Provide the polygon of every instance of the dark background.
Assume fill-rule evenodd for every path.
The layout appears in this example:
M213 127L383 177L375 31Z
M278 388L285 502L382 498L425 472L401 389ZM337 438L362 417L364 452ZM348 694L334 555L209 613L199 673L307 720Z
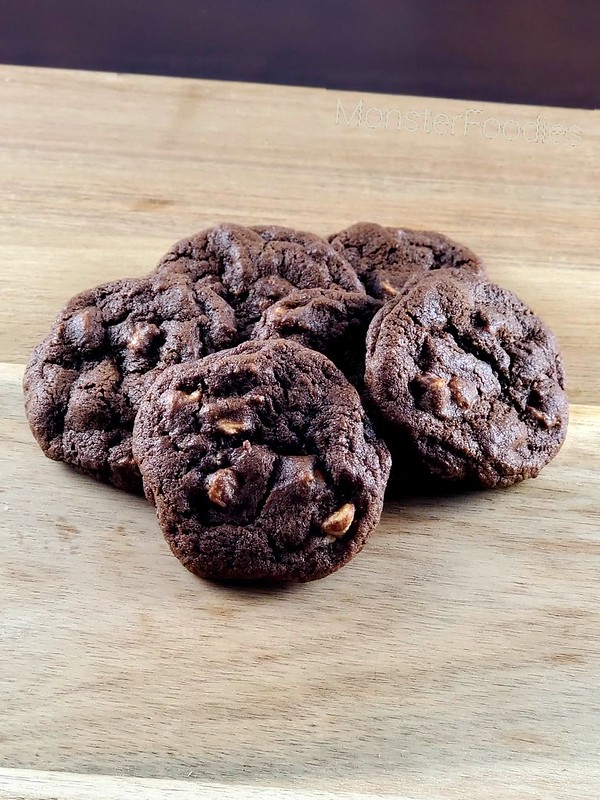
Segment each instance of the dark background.
M591 108L600 107L600 0L370 0L331 0L304 2L297 0L85 0L0 0L0 62L8 63L304 85L357 90Z

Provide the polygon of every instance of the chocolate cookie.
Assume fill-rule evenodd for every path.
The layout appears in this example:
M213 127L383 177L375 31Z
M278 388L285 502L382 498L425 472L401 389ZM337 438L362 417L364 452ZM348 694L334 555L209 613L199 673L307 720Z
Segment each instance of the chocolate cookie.
M411 451L420 465L436 478L473 482L482 486L505 486L533 476L556 455L565 438L568 418L568 403L564 388L563 367L554 336L540 319L512 293L484 280L464 277L447 269L428 276L378 312L368 333L365 382L367 394L385 426L387 442L405 459Z
M261 340L273 338L291 339L311 349L321 352L337 365L350 381L358 386L362 386L364 371L365 341L368 326L382 303L365 294L344 291L338 288L295 290L284 298L276 302L265 311L253 330L253 338Z
M158 377L140 408L134 429L134 453L142 471L147 498L156 505L158 519L171 549L187 568L202 577L303 582L325 576L341 567L361 548L380 517L390 460L386 446L376 437L353 387L327 358L296 343L282 340L250 342L200 360L169 368Z
M250 335L252 327L268 307L295 289L339 287L348 291L364 293L364 289L351 266L329 243L316 235L278 226L249 228L231 224L223 224L205 230L175 244L158 265L157 271L162 274L183 273L193 281L208 282L235 310L242 340Z
M138 405L155 370L229 346L236 337L234 312L224 300L207 287L197 288L182 276L153 276L145 279L116 281L85 292L72 299L58 317L48 336L34 351L24 376L25 406L32 431L48 457L69 463L81 471L125 489L141 490L141 478L131 452L131 432Z
M484 270L481 260L469 249L439 233L386 227L373 223L362 222L354 225L330 237L331 245L350 262L370 296L385 300L392 298L402 291L407 281L411 282L435 270L446 269L465 270L484 277Z

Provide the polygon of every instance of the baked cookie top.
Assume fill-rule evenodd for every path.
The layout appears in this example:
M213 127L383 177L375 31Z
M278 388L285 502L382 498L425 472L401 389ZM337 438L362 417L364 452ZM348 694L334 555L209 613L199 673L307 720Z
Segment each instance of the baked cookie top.
M147 498L156 504L158 520L174 553L187 568L199 575L212 578L284 581L307 581L325 576L341 567L360 549L379 519L391 460L386 447L376 436L354 389L329 359L292 341L249 342L201 360L166 369L153 384L141 407L134 427L134 452L142 471Z
M49 334L33 352L24 376L25 406L31 428L41 447L50 458L64 461L97 478L126 489L141 490L141 479L131 452L131 433L137 408L155 371L184 360L197 358L230 345L237 335L234 311L209 286L197 287L183 276L154 276L147 278L115 281L77 295L66 306L55 321Z
M403 290L406 284L422 277L432 271L443 269L466 270L474 274L484 275L484 267L479 257L466 247L437 232L385 227L375 223L359 222L328 238L332 245L352 266L369 294L378 299L389 300Z
M442 479L471 481L482 486L508 485L535 475L558 451L566 436L568 407L562 363L553 334L535 314L512 293L490 282L445 270L431 274L378 312L368 332L365 381L367 396L385 426L387 442L396 443L400 458L412 451L432 475Z
M252 338L260 340L275 338L290 339L327 356L356 387L363 386L366 334L371 321L382 304L368 295L356 292L348 292L337 287L326 289L307 289L294 291L268 308L254 327Z
M175 244L161 260L157 268L158 273L183 273L194 281L207 282L235 309L242 338L250 333L252 327L269 306L296 289L339 287L348 291L365 292L354 271L342 255L322 238L310 233L279 226L245 227L233 224L222 224L204 230Z

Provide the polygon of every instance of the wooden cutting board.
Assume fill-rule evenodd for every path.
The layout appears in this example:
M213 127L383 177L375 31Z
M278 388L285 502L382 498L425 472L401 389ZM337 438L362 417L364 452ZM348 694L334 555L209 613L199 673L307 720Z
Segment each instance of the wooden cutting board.
M597 112L506 106L407 97L365 96L308 89L0 67L0 392L0 798L224 797L282 797L529 798L598 798L600 791L600 330L598 304L600 293L600 116ZM470 245L486 259L491 277L517 292L552 325L563 345L573 416L567 444L539 479L502 491L412 499L389 505L368 547L349 567L321 582L277 591L223 588L195 579L169 554L148 504L82 477L42 456L30 434L23 414L20 381L27 354L71 294L102 281L149 271L172 241L216 221L289 224L326 234L359 219L441 230ZM545 141L533 140L538 117L555 133ZM416 131L407 130L410 111L422 120Z

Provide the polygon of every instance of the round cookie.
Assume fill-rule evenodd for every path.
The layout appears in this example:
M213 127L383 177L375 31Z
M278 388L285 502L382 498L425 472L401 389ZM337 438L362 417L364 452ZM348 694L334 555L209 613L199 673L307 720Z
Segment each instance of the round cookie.
M141 405L134 429L134 454L140 466L148 499L155 504L159 522L174 554L189 570L203 577L240 580L309 581L336 571L358 552L379 520L390 463L388 449L375 435L354 388L327 358L292 341L248 342L230 350L165 370L157 379Z
M125 489L141 491L141 478L131 452L131 433L137 408L156 369L189 359L194 359L231 345L236 336L235 316L228 304L210 289L196 287L182 276L155 276L147 278L116 281L82 293L71 300L59 315L47 337L33 352L24 376L25 407L32 431L47 456L71 464L81 471Z
M431 231L420 231L382 226L374 223L361 222L331 236L329 240L334 248L347 259L353 267L369 294L378 299L387 300L399 294L408 282L412 283L432 271L443 269L465 270L484 277L485 272L481 260L471 250L439 233Z
M223 224L203 230L194 236L178 241L161 260L157 268L158 273L183 273L194 281L209 282L215 291L219 292L236 311L241 338L246 338L250 335L252 327L269 306L296 289L339 287L348 291L365 292L351 265L323 239L313 234L278 226L250 228L232 224Z
M434 478L475 483L483 487L506 486L535 475L555 456L565 439L568 419L568 403L564 388L563 367L554 336L541 320L512 293L488 281L463 277L451 271L440 271L423 279L396 300L383 307L374 319L368 333L365 380L367 396L382 422L388 444L400 453L399 461L412 452L418 464Z
M365 343L368 326L382 303L365 294L344 291L337 286L329 289L317 289L295 290L268 308L254 328L253 338L259 340L278 338L290 339L327 356L346 376L355 386L362 386L364 371Z

